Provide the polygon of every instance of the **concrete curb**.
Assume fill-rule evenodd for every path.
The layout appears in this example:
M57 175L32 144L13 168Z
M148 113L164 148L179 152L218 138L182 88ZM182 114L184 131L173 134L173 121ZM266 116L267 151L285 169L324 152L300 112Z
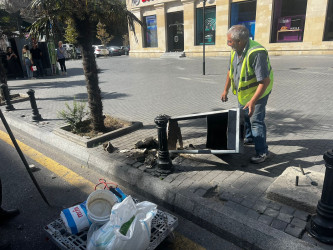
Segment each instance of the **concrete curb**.
M235 211L231 208L222 205L222 203L203 198L192 193L177 190L173 185L169 183L135 168L126 163L126 158L120 159L114 159L111 154L107 155L100 153L90 153L88 149L58 136L51 132L44 131L35 125L21 121L7 113L5 116L10 125L26 133L35 137L40 142L48 146L52 146L61 151L73 157L81 163L86 165L90 168L106 173L115 181L122 185L132 189L138 193L145 196L153 201L170 209L205 228L245 249L270 249L274 250L287 249L299 250L314 249L322 249L317 246L299 239L261 223Z

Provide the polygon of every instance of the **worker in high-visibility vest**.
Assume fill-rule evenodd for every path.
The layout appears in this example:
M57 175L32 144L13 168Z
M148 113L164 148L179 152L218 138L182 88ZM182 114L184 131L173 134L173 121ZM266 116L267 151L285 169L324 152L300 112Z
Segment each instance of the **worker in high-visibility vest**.
M265 161L269 155L268 148L266 141L266 126L264 121L265 117L267 101L273 85L273 71L269 59L267 50L263 46L249 38L249 31L244 25L234 25L229 30L227 34L227 43L232 49L230 63L230 67L228 72L225 86L221 98L222 102L226 102L229 89L232 88L233 94L237 95L239 105L245 112L245 144L255 144L256 155L250 159L252 163L260 163Z

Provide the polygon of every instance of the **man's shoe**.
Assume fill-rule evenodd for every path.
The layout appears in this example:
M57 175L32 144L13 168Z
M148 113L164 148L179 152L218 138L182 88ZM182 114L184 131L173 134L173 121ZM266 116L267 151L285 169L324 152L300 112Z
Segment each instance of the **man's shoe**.
M264 153L253 157L251 157L250 161L252 162L250 163L258 164L264 162L265 162L269 155L269 153Z
M12 218L16 216L20 213L18 209L8 210L3 210L1 207L0 209L0 221L4 221Z
M245 138L244 141L244 145L254 145L254 142L252 138Z

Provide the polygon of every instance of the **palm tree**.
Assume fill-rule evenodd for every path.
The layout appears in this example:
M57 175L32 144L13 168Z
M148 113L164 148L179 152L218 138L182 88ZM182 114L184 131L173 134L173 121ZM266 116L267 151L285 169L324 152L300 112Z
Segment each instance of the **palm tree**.
M125 3L118 0L33 0L29 7L30 13L35 15L36 21L31 25L30 33L35 37L42 35L50 35L58 29L58 23L62 23L69 19L73 21L78 34L77 41L82 50L83 69L85 76L88 95L88 102L93 128L96 132L105 130L104 123L103 108L100 87L99 89L98 72L97 67L92 46L93 38L96 25L99 21L106 24L121 25L128 21L130 27L134 32L134 21L142 25L141 21L133 14L126 9Z

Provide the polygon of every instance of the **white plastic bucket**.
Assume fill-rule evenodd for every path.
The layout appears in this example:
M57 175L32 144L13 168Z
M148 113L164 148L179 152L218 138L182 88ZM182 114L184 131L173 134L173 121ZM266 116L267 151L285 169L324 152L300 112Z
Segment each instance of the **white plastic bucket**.
M113 206L117 201L117 200L114 194L108 190L97 190L93 192L88 196L88 197L86 205L88 218L92 223L101 224L105 224L108 220L109 222L111 211Z

